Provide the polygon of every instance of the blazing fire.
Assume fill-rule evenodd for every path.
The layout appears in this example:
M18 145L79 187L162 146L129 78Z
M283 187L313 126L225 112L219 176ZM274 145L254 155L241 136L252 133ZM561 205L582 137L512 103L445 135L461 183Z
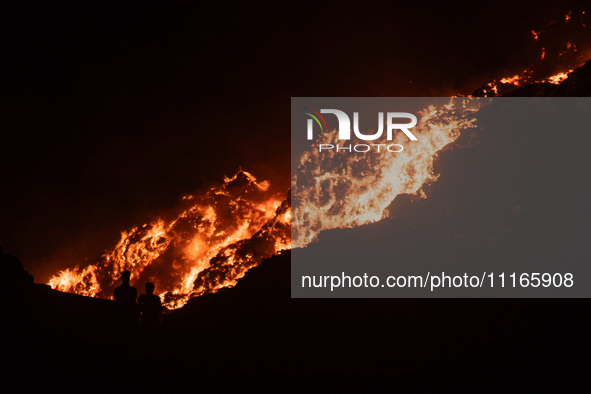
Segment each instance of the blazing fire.
M170 218L159 218L151 223L124 231L117 245L102 256L98 263L82 268L62 271L48 281L53 289L94 297L110 299L123 269L132 272L132 283L142 280L154 282L165 307L172 309L180 308L192 297L214 292L223 287L233 286L249 269L260 264L261 260L291 247L303 247L316 240L318 232L339 227L354 227L379 220L386 215L385 209L399 193L418 193L425 197L422 188L424 184L435 181L438 177L433 174L433 160L439 150L456 139L462 129L474 127L469 115L474 111L451 103L441 108L430 107L420 113L420 119L415 129L419 140L410 143L404 134L396 136L392 143L403 145L405 154L349 155L330 153L319 155L315 149L302 155L297 175L292 182L292 192L297 194L298 205L292 212L289 195L268 195L269 182L258 182L254 176L242 171L231 178L226 178L224 184L199 195L185 197L180 211ZM336 140L337 130L323 134L318 144ZM290 233L292 220L295 231Z
M413 130L418 139L412 142L401 132L390 143L402 145L404 154L369 154L353 155L333 150L318 152L319 144L338 144L338 130L321 134L315 146L301 156L296 174L292 180L291 191L295 205L291 207L291 196L269 194L269 182L261 182L243 170L231 178L225 178L223 184L198 195L186 196L177 213L122 232L120 241L95 264L62 271L48 281L52 288L86 296L110 299L123 270L132 272L132 283L150 281L154 283L164 305L169 309L181 308L191 298L232 286L251 268L259 265L262 260L292 247L304 247L317 239L320 232L336 228L350 228L378 221L389 215L387 208L398 194L417 194L426 199L424 188L439 178L433 171L433 162L439 151L456 140L462 131L476 127L472 115L478 108L467 108L467 100L453 99L448 104L438 108L431 106L419 113L419 121ZM555 84L567 76L563 73L552 77ZM387 141L376 140L374 145L385 146Z
M433 162L439 151L456 140L462 131L475 127L472 115L476 108L466 108L466 101L453 100L439 108L431 106L419 113L420 119L413 132L417 131L418 141L411 141L400 132L391 143L402 145L404 154L372 154L348 155L333 150L320 153L316 147L322 144L338 144L336 131L322 133L315 147L302 155L296 173L290 183L295 206L291 207L291 196L270 194L268 181L260 182L251 174L241 171L231 178L225 178L223 184L199 194L184 197L181 207L172 214L122 232L120 241L94 264L82 268L66 269L50 279L49 283L54 289L83 295L110 299L123 270L132 272L132 283L155 282L157 292L168 309L180 308L191 298L232 286L251 268L258 265L262 260L292 247L303 247L317 240L320 232L336 228L350 228L378 221L388 216L387 208L397 195L407 193L427 197L423 189L438 178L433 171ZM478 95L495 96L532 82L560 84L576 66L583 63L576 44L570 42L553 52L544 46L537 62L550 62L550 53L561 59L569 58L571 63L550 77L540 77L532 65L516 75L486 84ZM546 30L531 31L534 41L542 43L546 38ZM574 14L568 13L565 23L573 23Z
M347 228L359 226L377 221L388 215L386 209L396 196L405 193L412 194L419 193L424 199L423 185L436 181L437 177L433 172L433 160L439 150L451 143L459 136L461 130L475 127L470 114L475 110L466 108L463 101L455 100L439 109L431 106L418 114L422 117L413 129L417 134L417 141L410 141L403 133L399 133L392 143L402 145L404 154L394 154L387 152L371 154L348 154L332 150L320 152L316 147L301 157L298 171L292 182L292 247L303 247L316 240L319 232L335 228ZM323 134L317 144L338 144L337 131ZM385 145L386 141L375 140L376 145L381 143Z
M584 63L588 59L590 52L585 22L588 18L584 11L576 13L569 11L562 21L553 20L545 28L538 31L530 30L534 41L533 45L539 49L539 53L529 66L524 68L523 71L510 77L505 77L487 84L472 94L476 96L493 97L502 95L518 87L533 83L546 83L558 85L567 78L569 73ZM573 34L577 39L564 40L563 34Z
M542 82L544 83L559 84L568 77L568 73L562 72L559 73L541 81ZM569 70L569 73L573 71L574 70Z
M140 277L155 283L164 305L170 309L181 307L192 297L233 285L251 267L257 265L261 260L289 247L289 233L290 219L289 204L284 195L268 195L269 182L259 182L249 173L242 171L231 178L226 178L224 184L208 191L202 195L185 197L181 211L170 219L160 218L150 223L123 232L117 245L102 256L99 262L84 268L61 271L48 282L53 289L94 297L110 298L122 271L130 270L134 282Z
M517 85L519 85L519 82L518 82L522 77L518 75L516 75L510 78L504 78L500 80L501 83ZM523 72L525 73L528 71L526 70Z

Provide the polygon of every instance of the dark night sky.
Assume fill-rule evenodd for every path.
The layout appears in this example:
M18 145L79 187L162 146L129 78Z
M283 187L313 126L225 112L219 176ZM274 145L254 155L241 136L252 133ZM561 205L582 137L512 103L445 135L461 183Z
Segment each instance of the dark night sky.
M2 90L0 242L5 252L17 255L39 283L58 270L92 261L119 239L119 232L178 204L179 197L233 174L241 167L261 179L270 179L277 192L289 188L289 103L292 96L426 96L468 93L483 83L522 71L538 53L530 32L541 29L577 6L549 1L481 2L429 4L421 1L398 3L340 1L331 4L297 3L289 7L279 2L269 3L186 5L173 8L90 5L71 7L50 4L42 7L4 6L2 26L3 55Z

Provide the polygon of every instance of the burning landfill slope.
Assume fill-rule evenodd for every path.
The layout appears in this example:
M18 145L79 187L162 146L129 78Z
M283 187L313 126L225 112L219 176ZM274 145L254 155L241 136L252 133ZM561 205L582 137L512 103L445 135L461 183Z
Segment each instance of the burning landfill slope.
M591 26L591 14L583 10L572 10L561 17L553 20L547 25L531 31L531 42L524 50L524 59L528 59L521 70L508 70L503 73L504 77L485 84L473 92L469 97L495 97L504 96L511 92L510 96L520 97L527 96L585 96L583 86L578 82L574 84L572 71L578 68L586 61L591 58L591 44L588 31ZM568 75L571 80L569 85L562 84ZM571 90L575 85L582 91L577 92ZM518 90L527 86L529 90L525 92ZM557 89L560 84L561 90Z
M591 166L586 151L591 144L589 109L584 105L579 106L579 129L543 130L513 125L505 121L503 114L511 110L499 102L494 102L475 113L479 128L470 130L440 152L433 167L441 179L430 186L427 200L408 195L398 196L388 208L391 218L399 219L411 228L421 230L421 235L435 247L440 246L452 247L472 254L472 260L465 256L464 263L472 265L479 261L512 261L521 268L528 261L538 268L545 265L554 269L562 261L584 261L590 250L588 224L591 218L588 204L591 194L586 182L591 176ZM591 97L591 60L571 73L559 85L535 83L521 87L504 95L506 97ZM538 117L553 116L544 108L536 108ZM503 133L492 133L487 130L503 130ZM439 255L436 261L441 262L444 257Z
M363 269L370 273L373 262L364 260L364 251L375 246L386 256L391 256L392 266L398 274L416 274L416 266L431 268L432 272L442 271L442 267L465 268L468 272L490 267L509 266L533 272L559 272L561 261L586 264L591 248L589 226L591 212L588 207L591 191L587 183L591 176L591 164L587 150L591 143L588 99L591 95L591 60L575 71L551 92L552 96L575 96L574 100L556 105L569 105L570 113L578 114L571 121L579 127L562 129L530 128L508 122L509 114L526 101L510 100L515 105L507 106L507 100L494 100L474 114L478 127L466 129L456 140L439 151L433 161L433 171L439 178L423 187L427 199L412 193L400 193L385 208L386 218L366 228L342 229L319 234L318 246L312 244L306 248L292 251L300 262L315 262L329 250L336 261L342 256L344 261L363 261ZM538 105L523 106L533 118L551 120L554 115L542 102ZM541 83L522 87L516 93L523 97L539 96L545 85ZM360 267L343 264L344 270ZM357 248L344 245L364 245Z
M259 182L247 172L240 172L220 186L199 195L185 197L179 213L123 232L119 243L94 265L60 272L49 281L52 288L93 297L110 298L121 271L131 270L135 283L154 281L165 305L170 309L180 308L192 297L216 291L222 287L233 286L250 268L258 265L262 260L290 247L290 235L292 215L289 196L268 195L268 182ZM450 116L453 108L431 108L424 111L419 126L424 143L411 149L407 145L411 158L402 162L381 158L379 162L359 161L348 163L346 169L340 164L326 175L315 177L315 170L331 165L331 156L324 157L320 168L308 165L321 159L311 152L303 157L299 183L295 180L294 191L301 194L308 206L296 208L293 215L305 232L291 240L296 247L304 246L317 239L317 233L332 228L352 227L377 221L386 216L396 217L412 211L425 203L402 209L393 207L406 197L394 200L398 195L421 194L426 187L436 187L438 174L444 175L454 168L453 164L438 167L439 155L448 155L452 148L487 143L487 137L478 134L470 120L471 110L459 116ZM539 82L515 88L506 96L589 96L591 92L590 61L558 83ZM314 207L321 201L332 206L330 217L314 217ZM463 150L455 149L453 154L475 155L479 147ZM443 211L435 210L434 216L448 215L453 208L448 207ZM332 138L328 132L323 138ZM460 137L455 144L449 144Z
M149 280L154 282L164 305L170 309L182 307L191 298L232 286L252 267L257 266L262 260L290 247L303 247L317 239L317 233L334 228L352 227L380 220L386 207L400 193L419 193L424 183L436 181L432 166L434 154L459 136L460 130L472 127L469 117L473 110L458 108L450 104L439 108L429 107L422 112L416 131L420 137L418 142L410 145L405 137L398 135L394 142L405 146L406 155L367 155L362 159L341 163L329 155L321 157L314 150L303 156L298 175L292 182L292 189L302 204L292 210L290 196L269 195L267 182L259 182L250 174L243 172L225 180L224 184L199 195L185 197L185 204L178 213L123 232L118 244L95 264L62 272L50 279L51 288L93 297L110 298L123 269L131 271L135 284ZM292 220L309 231L291 234ZM326 134L322 138L334 138L336 131ZM319 204L330 209L315 209Z
M435 182L437 178L433 171L433 159L437 152L457 138L461 132L474 127L472 114L477 108L467 108L463 100L455 100L439 108L430 106L419 113L419 121L412 131L417 135L417 141L411 141L402 133L398 133L392 142L405 151L402 155L386 153L377 154L347 155L332 150L321 152L316 148L322 144L338 144L337 130L323 134L315 144L314 148L302 155L297 173L292 181L292 194L295 198L292 202L292 247L303 247L317 240L320 232L336 228L350 228L378 221L384 217L385 209L397 195L418 193L425 197L422 189L424 185ZM377 146L389 144L385 136L372 142ZM365 142L354 137L350 143Z
M191 297L214 291L222 287L233 285L251 266L289 246L289 199L285 200L285 195L273 195L268 192L269 182L259 182L249 173L241 171L232 178L226 178L223 184L198 195L184 197L182 206L168 217L161 217L148 224L122 232L120 241L115 247L103 255L98 263L80 269L66 270L51 278L49 283L53 289L94 297L110 298L122 270L130 270L136 284L140 278L143 282L152 281L160 291L165 305L171 309L180 307Z
M591 62L589 60L579 67L567 73L562 72L550 77L550 78L524 84L520 83L516 80L511 83L500 83L488 84L474 91L471 96L474 97L588 97L591 84L589 73L589 68L591 68ZM495 89L490 89L492 85Z

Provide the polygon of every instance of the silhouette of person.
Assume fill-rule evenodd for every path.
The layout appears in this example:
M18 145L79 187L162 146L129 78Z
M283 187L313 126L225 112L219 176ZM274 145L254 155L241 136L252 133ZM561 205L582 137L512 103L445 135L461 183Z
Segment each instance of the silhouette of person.
M141 313L140 323L144 328L152 329L156 327L158 323L158 318L162 311L162 306L161 301L159 296L153 294L155 287L153 283L147 282L145 285L145 290L146 294L141 294L138 300Z
M139 313L136 302L137 294L137 289L129 284L131 275L130 271L124 270L121 275L122 284L115 289L113 293L120 310L121 318L122 323L129 328L137 324Z
M124 270L121 275L122 285L118 286L114 291L114 297L116 301L122 304L128 305L132 305L136 303L137 293L137 289L130 285L130 280L131 274L129 270Z

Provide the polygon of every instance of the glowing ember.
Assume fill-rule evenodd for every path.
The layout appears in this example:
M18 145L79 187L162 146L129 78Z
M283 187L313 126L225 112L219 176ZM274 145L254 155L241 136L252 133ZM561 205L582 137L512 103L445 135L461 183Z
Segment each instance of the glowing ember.
M516 75L510 78L504 78L499 81L502 83L512 84L518 86L519 84L518 82L522 77L518 75Z
M548 78L541 81L542 82L546 83L559 84L568 77L568 73L561 72ZM569 70L569 73L573 71L574 70Z

